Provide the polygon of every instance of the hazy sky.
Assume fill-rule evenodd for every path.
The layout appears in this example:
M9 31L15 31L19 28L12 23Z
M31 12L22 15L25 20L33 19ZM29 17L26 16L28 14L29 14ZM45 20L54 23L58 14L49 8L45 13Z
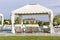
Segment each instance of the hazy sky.
M0 13L3 13L4 14L4 18L10 18L11 11L21 7L28 4L33 4L34 3L42 5L53 10L54 14L54 16L58 13L60 13L60 0L0 0Z

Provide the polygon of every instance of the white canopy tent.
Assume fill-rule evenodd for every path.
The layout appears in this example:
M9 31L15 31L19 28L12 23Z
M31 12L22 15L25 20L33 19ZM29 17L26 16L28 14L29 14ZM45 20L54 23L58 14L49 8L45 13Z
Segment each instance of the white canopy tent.
M1 22L0 27L4 26L3 25L3 23L4 19L3 14L0 13L0 18Z
M47 14L49 16L50 24L51 31L49 32L54 33L53 24L53 14L52 10L45 7L38 4L35 5L27 5L23 7L17 9L13 11L12 12L11 16L12 26L12 33L15 33L14 26L14 18L15 14L26 15L43 15ZM22 20L21 25L23 25L23 21Z

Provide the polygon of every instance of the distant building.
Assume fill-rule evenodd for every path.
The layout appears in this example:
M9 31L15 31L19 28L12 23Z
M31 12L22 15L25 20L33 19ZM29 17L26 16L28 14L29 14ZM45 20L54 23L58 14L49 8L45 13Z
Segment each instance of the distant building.
M23 23L26 24L38 24L39 20L33 19L35 18L32 18L28 19L23 19Z

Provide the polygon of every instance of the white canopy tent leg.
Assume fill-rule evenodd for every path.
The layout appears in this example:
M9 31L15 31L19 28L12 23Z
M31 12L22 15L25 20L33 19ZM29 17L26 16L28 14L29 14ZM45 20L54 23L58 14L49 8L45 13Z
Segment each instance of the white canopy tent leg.
M4 19L3 14L2 16L2 25L3 27Z
M14 22L14 14L11 15L11 19L12 25L11 24L12 27L12 33L15 34Z
M3 23L4 19L3 14L0 14L1 19L0 17L1 20L0 29L1 31L3 27Z
M50 32L51 34L56 32L54 32L53 21L53 12L51 11L49 15L50 26L49 24L50 28Z

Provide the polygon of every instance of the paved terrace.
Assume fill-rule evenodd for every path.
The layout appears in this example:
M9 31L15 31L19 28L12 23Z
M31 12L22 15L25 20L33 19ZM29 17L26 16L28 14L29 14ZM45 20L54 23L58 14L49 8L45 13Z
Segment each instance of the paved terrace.
M60 36L60 33L56 33L52 34L48 33L18 33L14 34L5 32L0 32L0 36Z
M0 36L60 36L60 31L57 31L60 30L60 28L57 28L58 30L54 29L58 32L52 33L54 34L48 33L44 33L40 32L36 33L16 33L14 34L10 32L12 31L0 31Z

